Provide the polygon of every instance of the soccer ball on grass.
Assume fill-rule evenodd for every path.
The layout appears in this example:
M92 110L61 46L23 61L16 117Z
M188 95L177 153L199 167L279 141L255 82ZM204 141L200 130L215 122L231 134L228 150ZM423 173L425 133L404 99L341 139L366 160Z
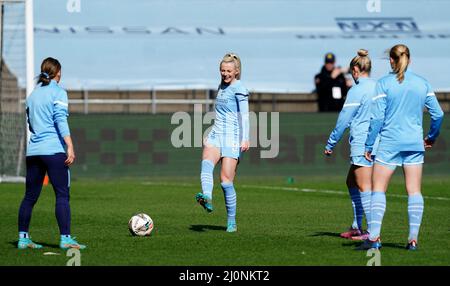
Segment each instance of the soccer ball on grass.
M149 236L152 232L154 225L153 221L150 216L144 213L140 213L131 217L128 224L129 229L130 233L134 236Z

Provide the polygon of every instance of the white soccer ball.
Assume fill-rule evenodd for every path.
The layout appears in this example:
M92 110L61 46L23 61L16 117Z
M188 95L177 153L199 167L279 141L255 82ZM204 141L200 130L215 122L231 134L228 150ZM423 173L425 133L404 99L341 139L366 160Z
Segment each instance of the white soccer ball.
M154 225L153 221L150 216L144 213L140 213L131 217L128 224L129 230L132 235L137 236L149 236L151 233L154 227Z

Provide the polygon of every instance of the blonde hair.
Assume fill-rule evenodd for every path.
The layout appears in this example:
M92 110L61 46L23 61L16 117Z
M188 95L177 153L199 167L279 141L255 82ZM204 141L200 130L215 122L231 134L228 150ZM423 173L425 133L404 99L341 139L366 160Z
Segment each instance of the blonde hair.
M220 63L220 67L222 64L223 63L234 63L235 66L238 71L238 76L237 74L236 79L240 80L242 72L241 60L240 59L238 55L234 53L227 53L225 55Z
M360 72L365 72L369 74L371 70L371 61L368 55L368 51L364 49L359 49L357 52L357 56L356 56L351 60L350 65L350 70L352 70L354 66L358 67Z
M404 79L404 74L409 64L410 54L409 49L406 45L400 44L391 48L389 54L393 61L392 66L393 72L397 74L397 80L401 83Z

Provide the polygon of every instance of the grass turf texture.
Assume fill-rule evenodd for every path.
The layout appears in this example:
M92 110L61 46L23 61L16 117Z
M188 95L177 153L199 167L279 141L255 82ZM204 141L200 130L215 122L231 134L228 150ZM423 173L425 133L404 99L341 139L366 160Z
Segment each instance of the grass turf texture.
M344 177L296 177L294 183L287 183L286 178L278 177L260 179L244 178L237 181L238 209L237 215L238 233L226 233L226 214L223 195L217 182L213 193L214 213L208 214L194 200L194 195L201 189L198 180L182 178L157 178L126 179L111 181L79 180L72 182L71 204L72 208L72 231L79 241L89 247L81 253L81 265L296 265L353 265L364 266L371 257L367 257L365 251L354 250L358 243L340 238L338 234L350 225L352 216L351 205L344 183ZM447 177L425 177L423 185L424 195L431 197L425 199L425 211L419 240L420 251L412 253L404 250L408 233L407 214L407 205L402 178L397 175L392 181L387 198L387 208L382 231L383 248L381 254L381 265L450 265L450 250L448 238L450 223L450 197L447 192L450 181ZM34 210L30 232L33 240L44 245L42 250L17 250L17 212L25 187L19 184L0 184L1 218L0 265L53 265L64 266L70 258L58 247L59 235L54 212L54 195L51 186L45 187ZM155 223L155 230L151 237L132 237L127 230L127 224L130 217L136 212L144 212L150 215ZM43 256L44 252L55 252L61 255ZM326 192L332 190L339 192Z

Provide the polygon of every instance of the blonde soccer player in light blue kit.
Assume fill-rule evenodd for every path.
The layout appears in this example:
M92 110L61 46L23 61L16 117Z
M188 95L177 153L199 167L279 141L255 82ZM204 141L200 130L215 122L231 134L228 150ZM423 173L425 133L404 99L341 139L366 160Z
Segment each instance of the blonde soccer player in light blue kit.
M213 181L213 171L216 164L221 161L221 186L224 193L227 212L227 232L233 232L237 231L236 217L236 193L233 182L241 153L246 152L249 148L249 104L248 100L249 94L247 90L240 81L242 69L240 58L236 54L230 53L225 55L220 64L221 82L219 87L215 105L215 120L211 131L204 141L204 144L201 167L201 181L202 191L196 195L197 202L201 205L209 212L213 211L212 201Z
M340 113L335 128L331 133L327 142L324 153L329 156L332 154L334 148L343 136L345 130L349 127L350 131L349 141L351 148L350 161L351 165L347 177L347 185L350 195L352 203L354 217L352 225L348 231L341 233L341 237L354 240L365 240L368 236L367 232L363 232L362 220L365 213L368 229L370 224L371 177L373 162L367 160L364 156L364 145L368 131L370 119L370 104L375 93L375 87L376 81L369 77L371 69L371 61L368 55L368 51L361 49L354 58L350 61L350 68L355 85L348 91L346 100Z
M377 95L373 98L372 113L368 136L365 145L365 156L370 161L376 136L380 136L373 172L373 190L371 200L371 222L369 232L369 237L362 245L362 249L381 248L380 234L382 222L386 207L386 198L385 194L390 180L397 166L403 166L406 188L408 196L409 233L407 250L416 250L418 238L424 207L424 202L421 191L422 168L424 161L425 148L431 148L438 136L443 118L443 112L433 90L427 80L408 70L408 66L410 62L410 52L407 46L399 44L390 49L390 61L392 72L380 79L377 83L376 89ZM424 139L422 126L423 112L425 106L431 117L431 126L427 135Z

